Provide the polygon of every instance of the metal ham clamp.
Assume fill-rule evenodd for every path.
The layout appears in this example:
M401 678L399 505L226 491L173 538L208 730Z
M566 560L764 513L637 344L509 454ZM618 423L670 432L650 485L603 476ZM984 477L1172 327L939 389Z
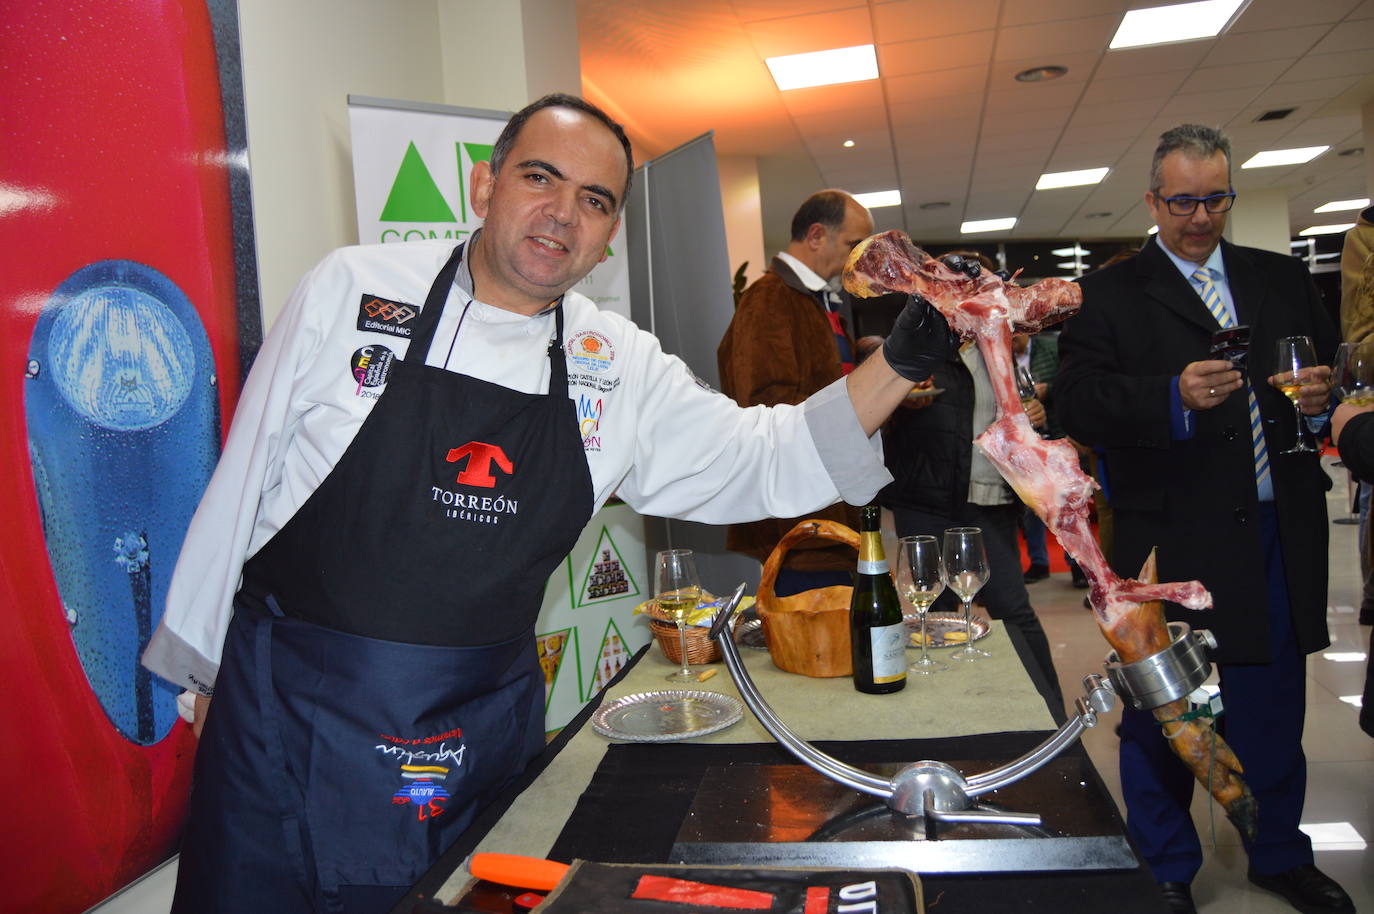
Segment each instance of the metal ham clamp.
M1006 813L973 808L973 799L1026 777L1060 754L1080 736L1084 729L1096 725L1098 714L1112 710L1116 699L1109 685L1097 674L1088 674L1083 681L1085 695L1075 700L1076 713L1039 746L1019 758L983 774L966 777L945 762L924 760L906 766L891 778L881 778L830 757L794 734L767 704L745 667L732 637L720 637L727 629L733 607L728 605L715 617L710 634L720 643L725 663L745 702L766 730L797 758L817 772L848 787L883 799L890 808L909 816L924 816L928 824L927 837L934 837L938 823L985 821L1021 825L1041 825L1039 814Z

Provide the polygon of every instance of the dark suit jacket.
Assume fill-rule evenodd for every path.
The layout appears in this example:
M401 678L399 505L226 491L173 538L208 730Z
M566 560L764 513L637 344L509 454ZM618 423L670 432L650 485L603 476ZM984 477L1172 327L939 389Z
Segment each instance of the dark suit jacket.
M1224 662L1267 662L1271 652L1265 618L1268 596L1263 562L1246 395L1238 390L1217 408L1193 412L1194 434L1189 441L1171 441L1170 386L1188 363L1206 358L1210 339L1220 325L1155 241L1134 258L1082 278L1085 302L1080 313L1067 321L1060 337L1061 364L1054 391L1059 418L1071 438L1103 449L1115 521L1114 563L1116 573L1134 578L1152 547L1158 547L1160 581L1200 580L1213 593L1214 609L1196 613L1170 604L1168 616L1214 632L1220 644L1214 658ZM1315 455L1281 456L1295 439L1296 420L1291 403L1265 381L1274 372L1276 340L1289 335L1312 336L1320 362L1330 364L1338 337L1305 266L1292 257L1223 243L1223 256L1239 323L1252 327L1247 373L1260 407L1271 464L1281 543L1299 649L1309 653L1329 645L1326 624L1328 537L1324 492L1331 486Z
M797 404L842 376L839 348L824 306L816 293L810 292L785 262L774 257L768 272L746 289L718 349L718 365L722 392L743 406ZM729 525L726 547L764 562L780 540L802 517ZM852 571L858 556L853 548L827 540L814 539L802 542L788 554L783 567L798 571ZM836 521L858 530L859 510L841 502L807 516Z

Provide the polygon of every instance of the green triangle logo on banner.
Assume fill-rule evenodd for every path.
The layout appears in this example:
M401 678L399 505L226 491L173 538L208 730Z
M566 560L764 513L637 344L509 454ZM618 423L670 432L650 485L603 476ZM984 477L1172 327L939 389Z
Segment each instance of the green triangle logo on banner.
M453 212L440 191L412 141L408 146L379 220L386 222L456 222Z

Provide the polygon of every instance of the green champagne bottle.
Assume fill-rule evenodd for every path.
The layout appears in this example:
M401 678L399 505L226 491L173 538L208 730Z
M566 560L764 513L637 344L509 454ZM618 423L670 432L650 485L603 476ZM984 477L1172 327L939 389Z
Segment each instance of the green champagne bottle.
M880 508L875 504L862 509L857 574L850 609L850 628L854 687L860 692L881 694L899 691L905 686L907 670L905 651L907 636L900 605L884 554L880 530Z

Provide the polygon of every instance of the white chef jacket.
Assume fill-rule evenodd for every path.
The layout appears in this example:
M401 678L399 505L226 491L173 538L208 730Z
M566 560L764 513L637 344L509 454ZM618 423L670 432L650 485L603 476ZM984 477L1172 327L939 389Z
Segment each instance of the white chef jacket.
M378 366L406 354L407 335L435 277L452 250L452 242L435 241L353 247L332 252L302 280L262 347L245 384L220 461L192 520L169 587L165 613L144 655L144 666L175 684L210 695L243 564L279 530L332 470L386 385ZM806 514L837 501L866 504L888 480L878 440L864 435L841 379L798 406L742 407L698 381L679 358L663 353L655 337L571 290L563 297L569 392L577 408L597 509L613 492L640 513L718 524ZM547 347L556 325L552 308L530 317L474 301L466 256L452 287L426 362L525 393L547 393L550 371ZM384 562L384 554L371 554L358 559Z

